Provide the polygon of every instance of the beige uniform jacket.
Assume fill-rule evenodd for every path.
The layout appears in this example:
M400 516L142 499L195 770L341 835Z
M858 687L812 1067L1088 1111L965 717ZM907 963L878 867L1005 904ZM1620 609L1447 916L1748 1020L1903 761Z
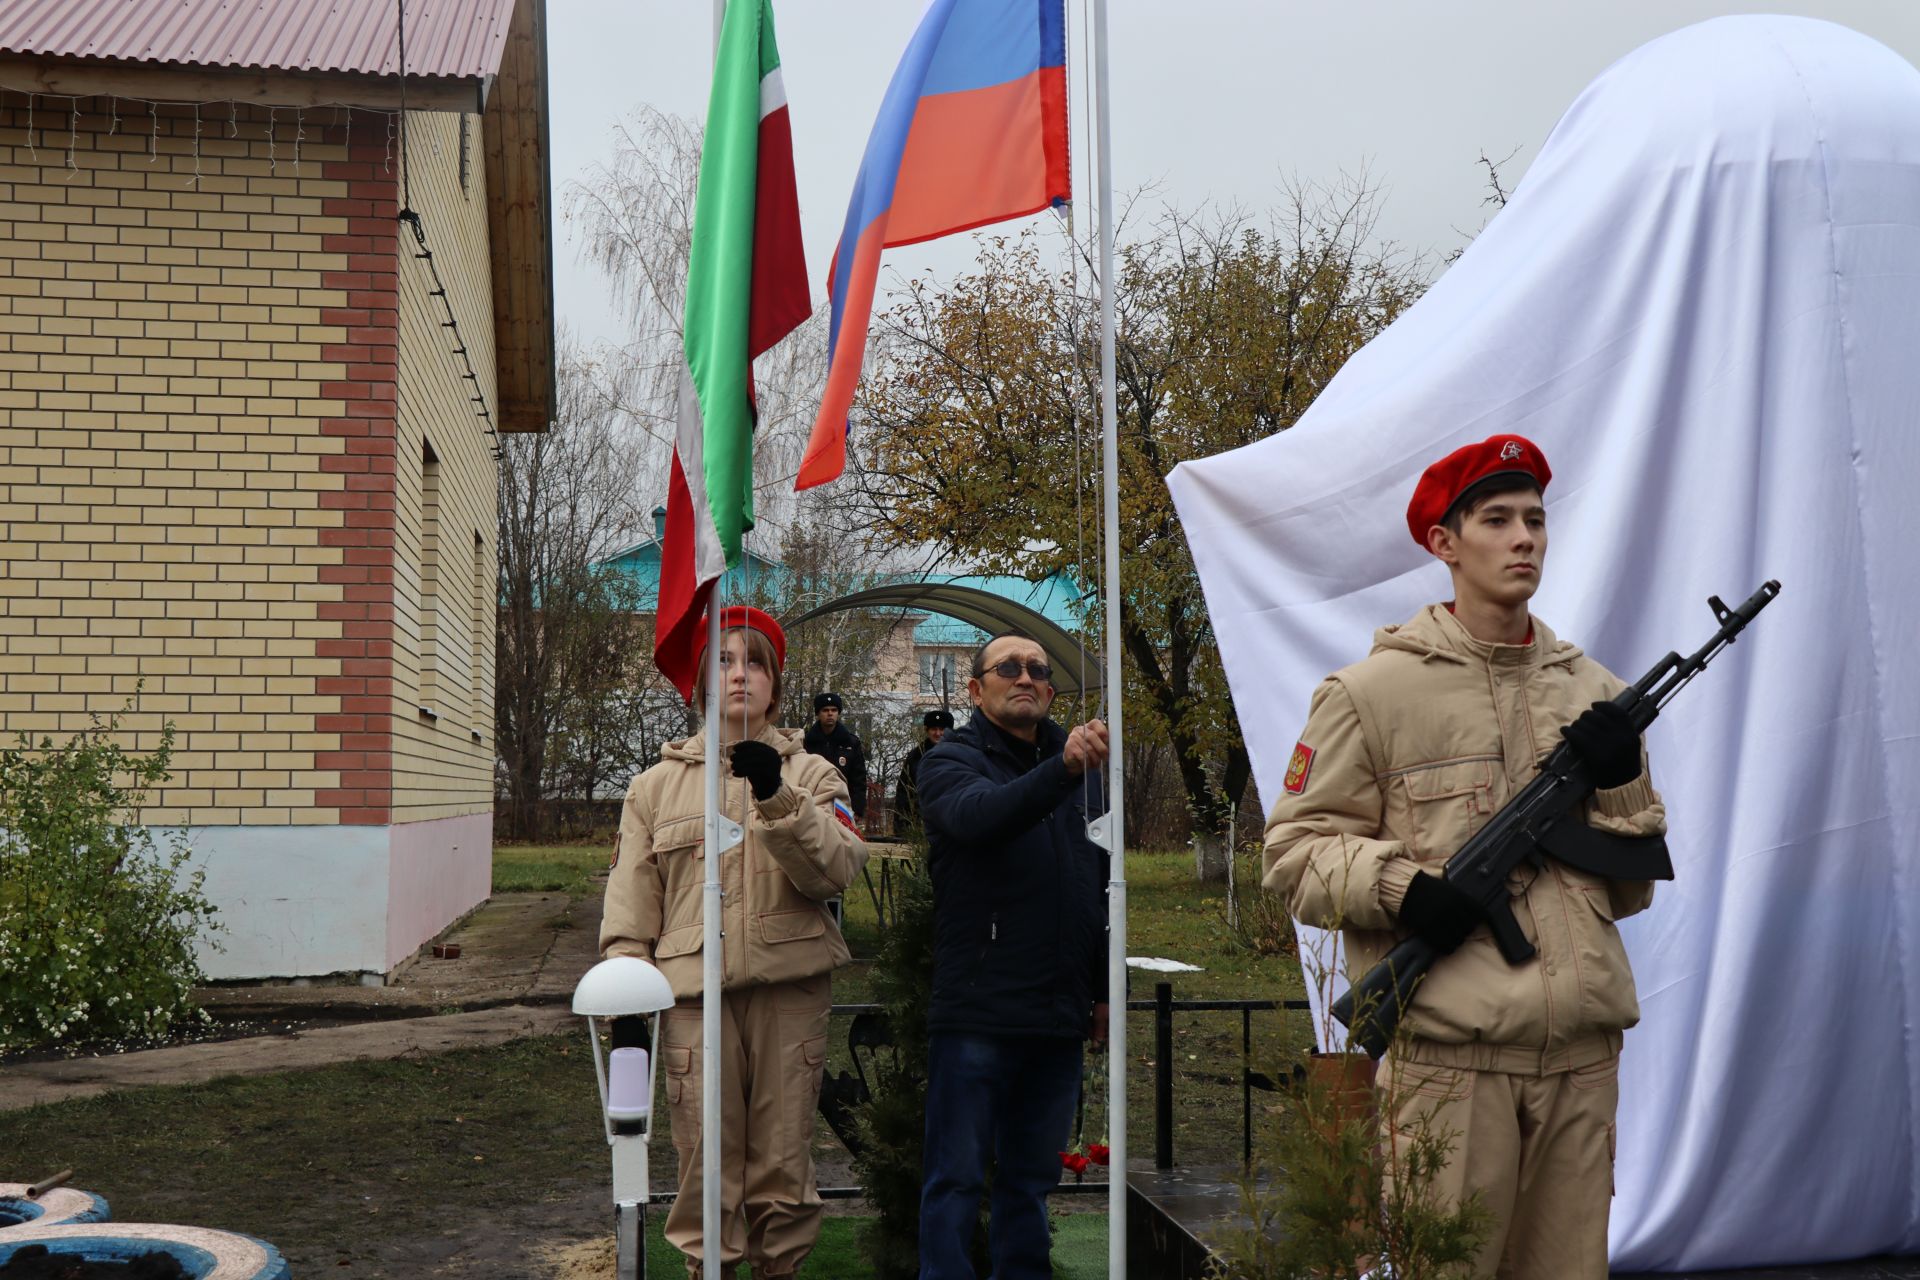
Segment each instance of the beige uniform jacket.
M1492 645L1475 640L1443 605L1433 605L1402 625L1379 630L1370 657L1329 677L1318 689L1282 795L1269 817L1265 845L1266 889L1284 896L1296 918L1319 927L1343 928L1348 974L1363 974L1403 937L1396 916L1413 874L1439 869L1536 771L1537 762L1562 741L1558 732L1596 700L1615 695L1624 684L1535 619L1531 645ZM1513 913L1539 954L1517 967L1507 963L1484 924L1431 970L1403 1022L1415 1038L1404 1057L1436 1065L1531 1074L1577 1069L1610 1058L1639 1014L1631 972L1614 922L1650 905L1652 883L1606 880L1549 859L1541 870L1525 864L1509 878ZM1597 829L1631 837L1665 833L1664 807L1645 773L1622 788L1595 793L1584 817Z
M723 776L721 810L745 827L745 845L722 856L724 989L780 983L827 973L851 959L847 946L824 903L844 891L864 865L868 849L853 829L836 816L833 803L848 801L844 782L833 764L802 752L800 731L769 727L759 737L783 755L782 788L766 801L753 802L746 779ZM632 955L655 962L681 999L699 996L702 989L704 850L704 734L665 746L660 762L633 779L625 798L615 863L607 887L599 948L603 956Z

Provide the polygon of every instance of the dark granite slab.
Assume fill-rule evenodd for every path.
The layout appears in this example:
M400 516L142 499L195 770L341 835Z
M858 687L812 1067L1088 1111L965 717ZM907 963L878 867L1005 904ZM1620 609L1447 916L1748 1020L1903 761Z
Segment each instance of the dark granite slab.
M1169 1170L1133 1170L1129 1172L1129 1272L1134 1275L1151 1276L1158 1280L1196 1280L1205 1274L1205 1239L1215 1225L1242 1217L1237 1168L1192 1168ZM1883 1258L1750 1269L1672 1273L1612 1273L1615 1280L1920 1280L1920 1258Z

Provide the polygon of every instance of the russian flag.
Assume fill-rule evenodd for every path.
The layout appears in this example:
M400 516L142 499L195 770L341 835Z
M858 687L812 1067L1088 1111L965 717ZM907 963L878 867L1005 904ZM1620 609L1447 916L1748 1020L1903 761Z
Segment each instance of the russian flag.
M863 362L881 251L1040 211L1070 198L1065 56L1065 0L932 0L888 87L859 171L830 274L830 363L824 398L795 484L799 491L830 481L844 471L848 416Z

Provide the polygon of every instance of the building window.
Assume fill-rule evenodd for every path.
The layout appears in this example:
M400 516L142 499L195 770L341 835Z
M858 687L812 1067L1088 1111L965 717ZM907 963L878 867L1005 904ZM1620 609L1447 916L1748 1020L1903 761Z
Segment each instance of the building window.
M959 671L958 659L959 655L953 652L924 651L919 654L920 693L924 695L938 695L958 691L964 679Z

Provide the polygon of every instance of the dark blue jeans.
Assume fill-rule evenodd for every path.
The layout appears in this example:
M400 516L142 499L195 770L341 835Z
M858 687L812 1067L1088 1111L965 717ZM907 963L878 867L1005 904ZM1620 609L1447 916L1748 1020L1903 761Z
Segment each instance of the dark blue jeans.
M988 1236L995 1280L1027 1280L1052 1277L1046 1199L1063 1172L1059 1154L1069 1137L1082 1069L1082 1044L1077 1040L934 1031L930 1036L926 1132L920 1230L920 1280L976 1279L968 1256L990 1160L994 1168Z

